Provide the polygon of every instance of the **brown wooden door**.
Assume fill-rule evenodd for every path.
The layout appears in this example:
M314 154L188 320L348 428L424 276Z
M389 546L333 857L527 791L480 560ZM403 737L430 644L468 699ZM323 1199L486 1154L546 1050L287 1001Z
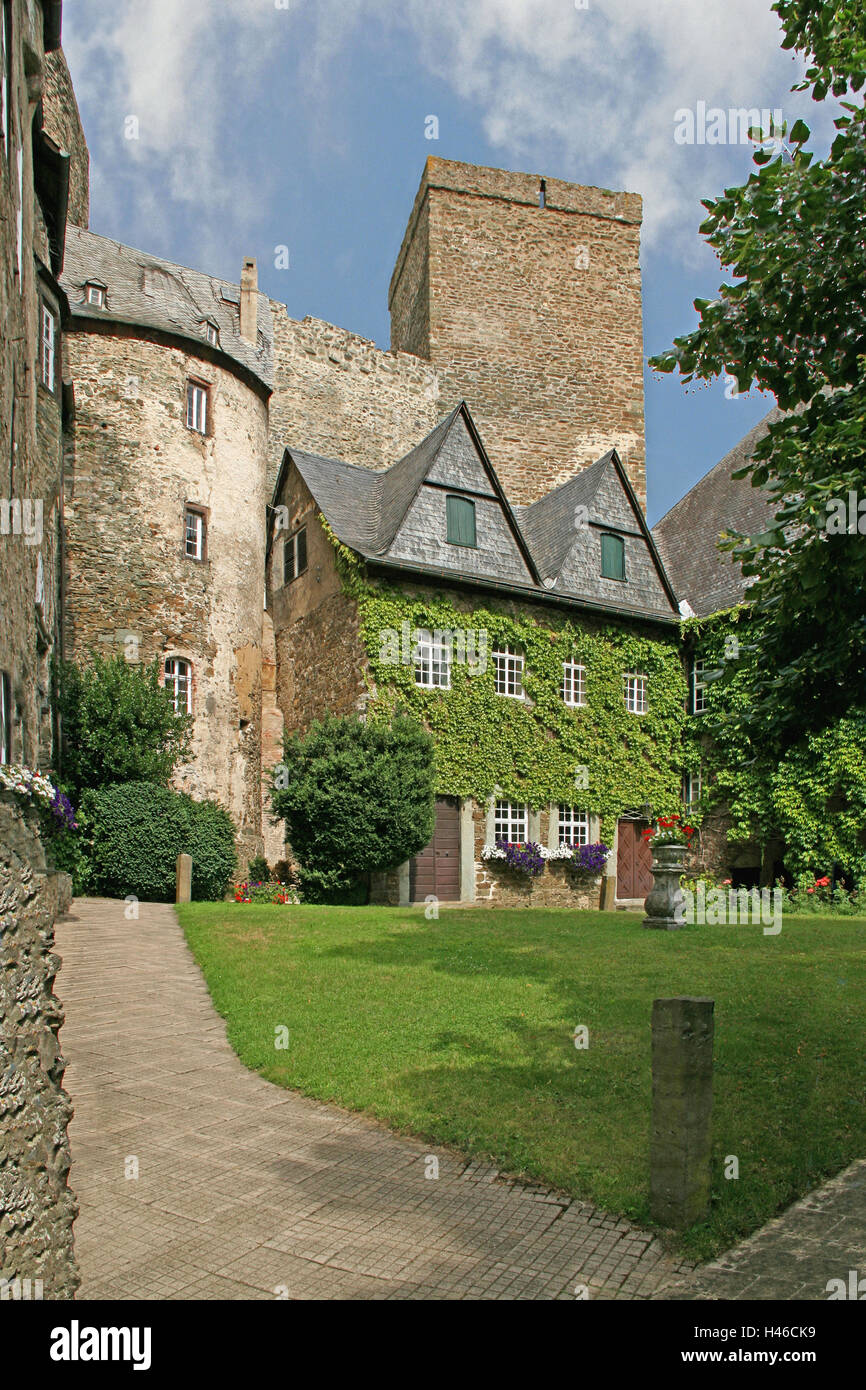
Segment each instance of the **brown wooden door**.
M618 825L617 881L616 896L620 899L637 899L646 897L653 885L651 852L641 833L647 826L646 821L620 820Z
M423 901L431 895L442 901L460 901L459 834L459 812L457 799L443 798L436 801L436 820L433 838L429 845L410 862L410 897L413 902Z

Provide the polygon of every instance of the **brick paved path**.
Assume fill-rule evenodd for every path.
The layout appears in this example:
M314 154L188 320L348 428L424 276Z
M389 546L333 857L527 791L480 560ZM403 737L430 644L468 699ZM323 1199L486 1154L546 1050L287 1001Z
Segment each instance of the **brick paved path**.
M123 903L80 899L56 931L63 967L56 986L67 1013L61 1037L75 1114L69 1130L74 1160L70 1180L81 1204L75 1244L83 1278L79 1299L267 1299L283 1288L290 1298L343 1299L573 1299L581 1282L595 1299L646 1298L691 1267L672 1262L646 1231L555 1193L502 1181L494 1170L386 1131L372 1122L290 1093L250 1073L235 1057L171 907L141 904L139 921L125 921ZM427 1153L438 1156L440 1178L425 1179ZM125 1164L137 1158L139 1177L125 1177Z
M820 1188L814 1190L746 1241L652 1297L663 1299L700 1300L828 1300L828 1281L841 1278L848 1287L850 1270L857 1270L866 1279L866 1160L860 1160ZM866 1297L866 1282L860 1294Z

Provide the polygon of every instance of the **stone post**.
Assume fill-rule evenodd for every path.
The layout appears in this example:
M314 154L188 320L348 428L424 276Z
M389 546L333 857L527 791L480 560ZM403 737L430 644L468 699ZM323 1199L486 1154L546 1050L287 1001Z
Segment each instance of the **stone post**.
M176 869L176 903L191 902L191 888L192 860L190 855L182 853L178 855Z
M668 1228L683 1229L707 1215L711 1181L711 1129L714 1005L712 998L677 997L654 1000L652 1019L652 1113L650 1171L651 1219Z

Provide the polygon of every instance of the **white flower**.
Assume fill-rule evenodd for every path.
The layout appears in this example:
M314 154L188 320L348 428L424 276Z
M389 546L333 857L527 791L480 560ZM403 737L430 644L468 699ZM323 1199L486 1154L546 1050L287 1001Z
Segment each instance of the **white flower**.
M0 765L0 787L31 799L37 799L47 804L52 802L56 794L56 789L48 778L21 765Z

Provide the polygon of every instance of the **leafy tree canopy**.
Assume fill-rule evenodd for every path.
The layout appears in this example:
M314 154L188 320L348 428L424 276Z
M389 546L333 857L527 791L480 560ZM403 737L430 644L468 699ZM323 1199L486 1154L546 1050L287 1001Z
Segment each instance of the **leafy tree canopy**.
M766 489L775 509L774 524L757 536L731 533L724 542L752 581L748 598L760 628L756 641L761 657L751 663L748 707L740 716L766 747L782 749L803 731L816 730L844 715L866 685L866 509L864 442L866 403L866 118L862 102L847 100L828 156L820 161L804 148L811 132L803 120L782 131L784 149L757 148L754 171L746 184L704 203L709 215L700 229L732 276L713 301L696 300L700 325L651 362L661 372L679 370L685 381L732 373L743 391L753 384L774 394L785 414L769 428L748 465L735 475ZM859 92L866 79L866 9L860 0L776 0L785 33L784 45L808 55L806 82L816 100Z

